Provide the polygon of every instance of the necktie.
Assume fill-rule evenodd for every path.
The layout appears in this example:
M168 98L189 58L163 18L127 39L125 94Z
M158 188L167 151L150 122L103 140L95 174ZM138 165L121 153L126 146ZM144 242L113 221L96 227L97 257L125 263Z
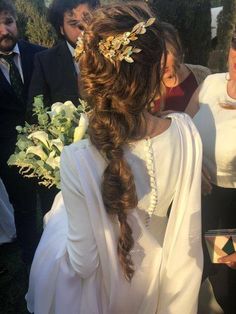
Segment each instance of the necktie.
M18 69L14 61L14 59L15 53L12 53L8 55L0 54L0 58L4 59L9 65L9 76L11 85L18 99L22 102L24 102L24 86Z

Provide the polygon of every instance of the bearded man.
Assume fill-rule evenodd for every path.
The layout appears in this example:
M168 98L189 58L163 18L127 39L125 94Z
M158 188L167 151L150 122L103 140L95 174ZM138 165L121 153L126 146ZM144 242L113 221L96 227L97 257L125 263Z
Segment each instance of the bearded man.
M43 50L44 48L18 39L17 18L15 8L10 0L0 0L0 145L1 149L0 156L0 176L3 181L14 209L17 239L22 250L24 262L29 266L32 260L37 243L36 210L36 192L35 185L29 180L23 178L15 167L8 167L7 161L11 154L14 153L17 135L15 126L24 124L26 112L26 108L28 89L33 70L33 59L35 54Z
M48 106L55 102L64 102L70 99L75 105L79 105L79 100L78 79L79 69L74 59L74 50L78 37L80 37L83 31L82 22L87 13L89 12L99 5L99 0L54 0L49 8L48 16L51 23L55 29L60 40L56 46L49 49L38 54L35 59L35 66L29 91L29 113L32 107L33 98L41 93L44 97L44 104Z

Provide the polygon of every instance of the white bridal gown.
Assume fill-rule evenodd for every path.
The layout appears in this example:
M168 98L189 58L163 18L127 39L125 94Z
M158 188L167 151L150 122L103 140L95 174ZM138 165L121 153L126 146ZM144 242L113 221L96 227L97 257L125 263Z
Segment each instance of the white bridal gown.
M200 188L202 152L200 139L196 129L186 114L170 114L171 126L161 134L153 138L136 142L125 149L125 157L133 170L139 202L138 207L129 213L128 221L132 229L135 243L131 253L135 268L135 274L131 283L127 282L122 273L117 255L117 241L119 233L119 226L117 220L108 216L104 208L100 188L102 176L106 163L94 146L86 139L65 148L62 154L61 163L62 192L57 195L51 211L47 214L45 230L35 255L31 270L29 288L27 296L28 309L36 314L193 314L197 313L197 303L202 271L202 260L200 210ZM166 212L172 203L169 219Z
M9 201L8 195L4 185L1 179L0 180L0 244L11 242L15 237L16 236L16 232L14 220L14 211L12 206Z

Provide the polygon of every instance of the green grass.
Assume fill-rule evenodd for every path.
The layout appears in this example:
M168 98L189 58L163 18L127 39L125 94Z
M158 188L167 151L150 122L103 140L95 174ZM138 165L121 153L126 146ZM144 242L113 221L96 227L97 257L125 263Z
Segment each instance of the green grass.
M22 263L20 255L20 251L16 242L2 245L0 247L0 314L24 314L28 313L26 307L26 303L24 298L27 290L28 281L28 277L25 265Z

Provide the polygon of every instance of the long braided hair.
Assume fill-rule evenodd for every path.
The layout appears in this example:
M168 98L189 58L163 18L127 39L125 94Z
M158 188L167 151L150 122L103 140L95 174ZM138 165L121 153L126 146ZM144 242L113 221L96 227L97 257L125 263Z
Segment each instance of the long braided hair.
M80 83L83 95L89 103L92 109L89 124L89 133L91 142L105 157L107 161L107 166L104 172L101 190L104 204L107 213L118 219L120 231L117 247L118 256L125 278L130 282L134 274L134 267L130 252L134 244L131 228L127 221L128 212L136 207L138 202L134 179L131 169L124 157L124 146L130 142L145 137L146 127L143 111L150 104L159 91L163 66L164 66L166 53L161 24L157 21L148 27L145 34L141 34L133 43L134 46L141 49L140 53L132 54L135 63L129 63L125 61L117 61L113 64L101 54L98 48L99 42L108 37L130 31L136 24L142 21L147 21L153 15L146 3L131 2L126 4L109 5L96 10L85 28L83 37L84 51L79 61L81 78Z

